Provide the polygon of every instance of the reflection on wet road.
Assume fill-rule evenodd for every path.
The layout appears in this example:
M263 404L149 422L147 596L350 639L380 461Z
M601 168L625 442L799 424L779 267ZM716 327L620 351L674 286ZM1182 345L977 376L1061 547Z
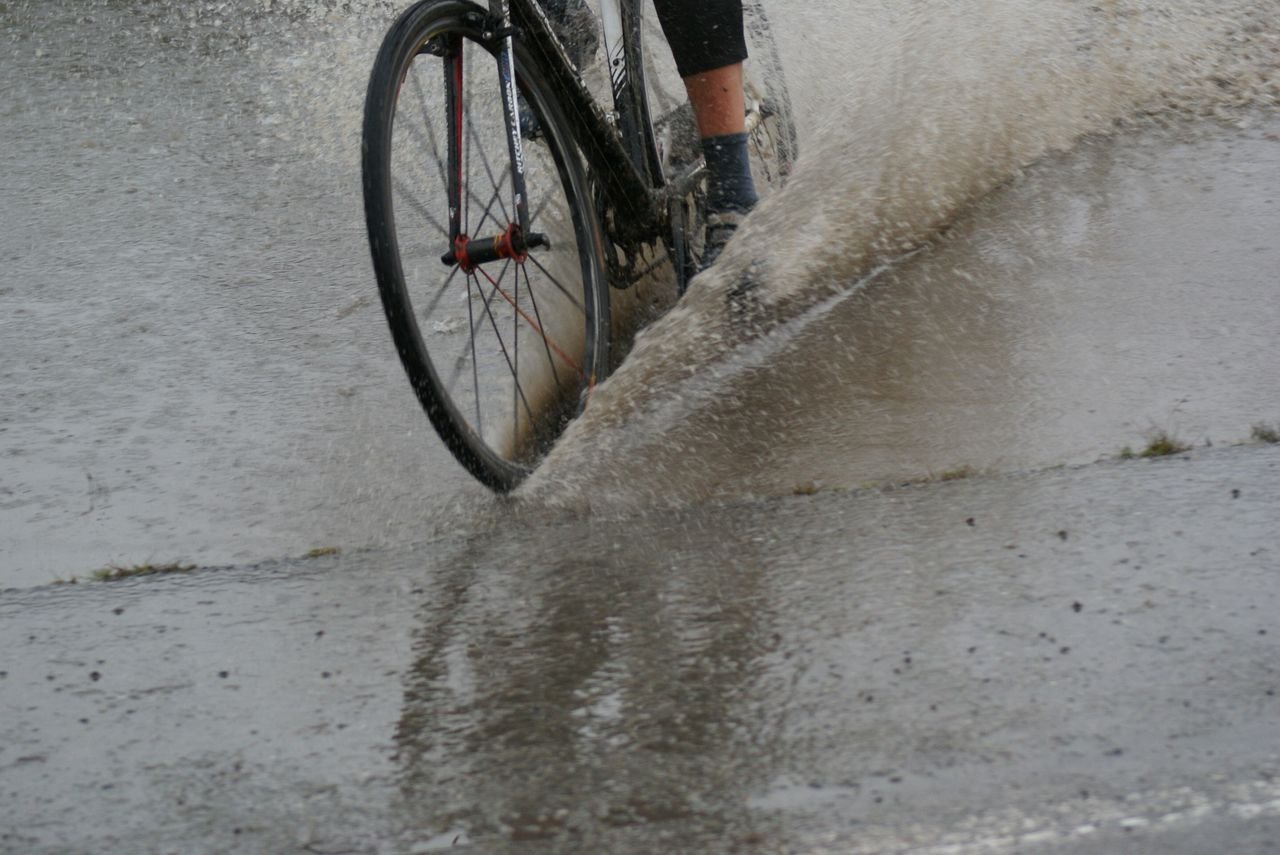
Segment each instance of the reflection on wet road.
M398 733L404 797L424 822L522 839L544 837L595 851L644 850L659 834L688 851L727 850L752 839L792 852L832 832L850 845L893 816L913 816L941 829L987 801L1033 814L1089 788L1092 798L1120 797L1139 780L1194 783L1203 771L1182 764L1213 763L1181 718L1187 714L1213 732L1217 714L1232 720L1233 738L1263 744L1278 734L1264 709L1277 678L1273 617L1254 597L1276 594L1266 579L1275 560L1264 532L1280 520L1275 508L1234 506L1230 483L1201 470L1156 473L1115 466L1087 509L1071 502L1077 474L866 494L732 505L711 513L653 515L606 527L536 530L469 548L451 562L456 589L424 610ZM1226 557L1194 533L1213 518L1245 536ZM1159 481L1174 476L1196 483L1185 505L1157 500ZM1193 664L1218 646L1230 651L1230 690L1219 670ZM1105 783L1095 778L1093 760L1109 757ZM862 829L846 838L840 824ZM963 782L982 781L977 795Z
M1276 827L1280 666L1274 530L1280 523L1280 448L1201 450L1188 459L1104 464L1054 472L884 490L759 500L589 524L514 520L487 536L461 536L408 549L87 587L26 591L0 602L0 648L17 653L0 667L0 802L22 824L0 829L0 852L131 851L368 852L482 851L733 852L1027 851L1035 844L1091 844L1079 851L1110 852L1109 840L1139 834L1151 851L1196 852L1181 840L1239 840L1239 852Z

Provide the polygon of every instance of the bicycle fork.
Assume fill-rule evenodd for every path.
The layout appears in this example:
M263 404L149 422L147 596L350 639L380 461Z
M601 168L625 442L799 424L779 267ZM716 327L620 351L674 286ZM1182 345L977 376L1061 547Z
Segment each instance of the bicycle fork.
M461 175L463 83L463 66L460 45L450 46L445 66L449 129L449 157L455 171L448 176L449 210L449 249L440 259L446 265L458 264L468 273L478 265L500 259L525 260L530 249L550 247L546 235L530 232L524 152L515 69L515 38L531 39L548 61L554 82L572 105L568 121L577 125L577 135L610 204L625 214L612 223L611 236L621 247L646 243L666 229L664 193L654 189L642 164L654 154L626 148L614 122L609 122L585 89L536 0L517 0L519 14L527 16L522 32L513 20L512 0L490 0L485 36L498 42L497 60L515 209L513 220L501 234L482 238L463 234L461 222L464 189ZM631 21L621 14L618 0L604 0L601 9L616 98L624 85L640 85L627 71L623 31L630 23L638 40L638 20ZM622 110L616 117L636 121L643 120Z
M550 246L546 235L529 232L529 212L525 173L525 162L518 107L514 47L515 30L512 24L509 0L490 0L491 16L498 29L490 35L501 43L498 55L499 78L510 163L515 220L500 234L485 238L474 238L463 233L461 220L463 205L462 150L463 144L463 56L460 44L452 46L449 61L445 63L449 163L453 165L448 177L449 249L440 259L447 266L459 265L466 274L482 264L503 258L523 262L531 249Z

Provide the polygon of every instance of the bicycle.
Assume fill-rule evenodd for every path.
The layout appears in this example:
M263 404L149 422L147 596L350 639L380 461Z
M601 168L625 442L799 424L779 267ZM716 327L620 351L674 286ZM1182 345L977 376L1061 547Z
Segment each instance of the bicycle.
M679 294L699 268L703 169L692 116L680 81L644 43L661 33L646 0L601 0L599 11L612 109L606 111L592 94L537 0L422 0L403 12L385 37L373 67L366 99L362 145L365 212L374 267L385 314L403 367L426 414L449 450L478 480L497 492L508 492L524 479L610 371L610 287L624 288L668 264ZM752 55L747 68L748 124L758 185L765 187L783 182L796 155L795 131L780 62L760 0L744 0L744 18Z

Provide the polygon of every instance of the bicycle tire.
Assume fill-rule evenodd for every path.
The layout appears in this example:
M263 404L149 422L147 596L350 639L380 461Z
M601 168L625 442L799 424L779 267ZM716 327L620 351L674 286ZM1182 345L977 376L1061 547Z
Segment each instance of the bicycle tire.
M514 53L515 76L522 103L531 114L531 140L523 145L532 232L541 229L550 236L550 247L478 265L440 263L450 249L450 199L457 203L463 234L473 239L510 231L515 202L503 200L511 170L496 58L499 47L487 9L465 0L423 0L403 12L385 36L370 77L364 113L362 165L366 221L374 269L385 314L403 368L432 425L457 460L480 481L497 492L510 491L528 475L609 369L609 307L601 221L593 201L587 169L556 90L535 58L516 38ZM433 122L438 116L445 130L444 155ZM500 156L491 159L484 145L500 140ZM454 339L461 328L466 332L461 348Z

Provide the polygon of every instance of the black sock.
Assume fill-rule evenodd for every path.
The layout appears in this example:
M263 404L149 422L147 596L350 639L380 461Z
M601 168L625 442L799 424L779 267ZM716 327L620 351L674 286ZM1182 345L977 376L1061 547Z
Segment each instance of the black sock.
M758 200L751 174L746 132L705 138L701 142L709 174L707 206L708 211L717 212L734 211L742 213L750 212Z

